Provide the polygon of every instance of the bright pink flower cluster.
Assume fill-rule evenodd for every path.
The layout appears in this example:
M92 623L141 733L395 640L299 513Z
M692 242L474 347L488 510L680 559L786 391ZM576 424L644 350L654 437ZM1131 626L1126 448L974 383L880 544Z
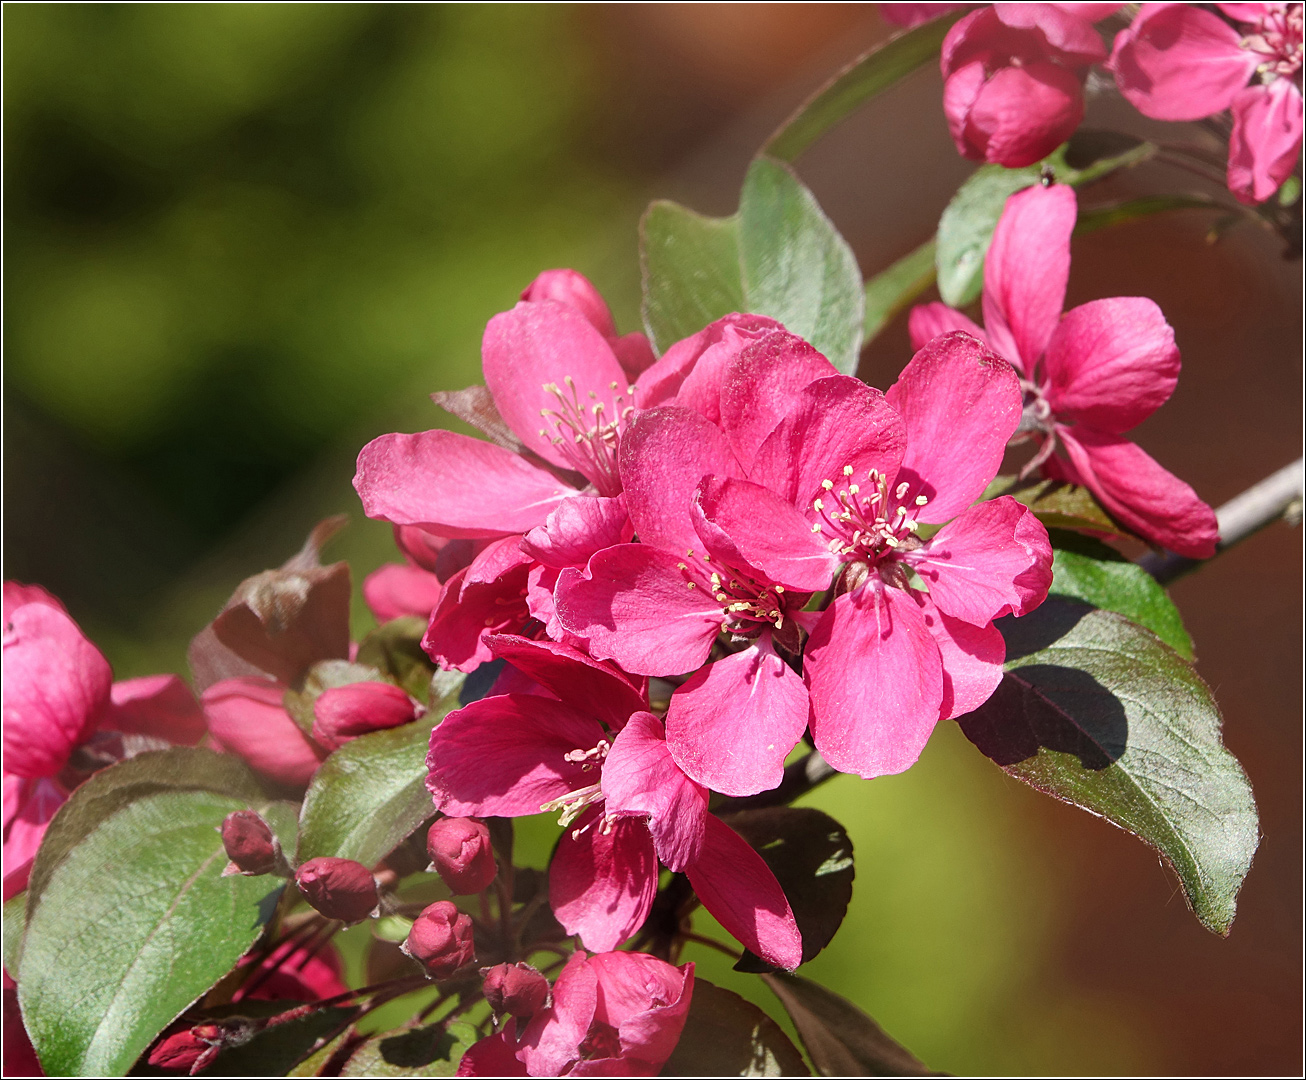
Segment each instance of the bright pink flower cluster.
M1044 526L1013 498L978 504L1023 416L1017 372L972 335L947 334L920 350L887 395L839 372L810 345L764 316L727 315L658 358L615 337L603 300L580 275L557 270L530 287L515 308L490 320L483 347L488 393L470 413L493 443L443 431L383 436L362 450L355 483L369 516L480 549L444 580L423 645L443 667L469 670L492 658L508 664L488 696L450 714L432 733L428 782L438 809L452 817L512 817L552 810L566 827L550 869L550 899L558 920L591 950L610 951L636 934L649 915L661 866L685 874L704 906L747 947L777 966L793 969L804 957L801 935L785 893L762 857L708 807L709 791L744 797L778 785L786 757L806 732L834 767L869 777L905 770L916 760L936 723L982 705L1000 681L1005 646L993 620L1037 607L1051 583L1051 552Z

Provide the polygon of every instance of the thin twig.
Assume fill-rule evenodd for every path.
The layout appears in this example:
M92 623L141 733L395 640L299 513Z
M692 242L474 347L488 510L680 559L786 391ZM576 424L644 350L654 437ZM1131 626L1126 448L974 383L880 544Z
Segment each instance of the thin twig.
M678 935L684 942L693 942L713 949L723 953L736 961L740 960L743 954L712 938L692 933L683 933Z

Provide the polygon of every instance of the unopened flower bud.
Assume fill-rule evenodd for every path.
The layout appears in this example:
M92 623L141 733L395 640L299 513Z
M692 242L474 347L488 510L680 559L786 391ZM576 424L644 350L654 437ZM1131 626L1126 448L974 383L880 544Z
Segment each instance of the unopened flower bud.
M468 895L482 892L494 879L497 872L489 831L484 822L471 818L455 818L445 817L434 822L427 835L427 850L435 870L454 895Z
M472 919L449 901L440 901L425 908L414 922L402 949L406 954L422 963L432 978L441 979L448 977L475 959Z
M228 815L221 827L222 842L231 864L223 874L238 873L250 876L266 874L274 870L279 862L279 844L268 824L254 811L237 811Z
M311 905L323 915L349 923L359 922L368 917L378 904L378 892L374 878L367 868L354 860L331 857L317 857L299 866L295 876L297 886Z
M503 963L483 970L483 990L485 998L496 1015L508 1014L523 1019L530 1017L544 1006L549 996L549 985L546 978L536 969L524 963L509 964Z
M206 1061L214 1056L221 1034L216 1025L204 1024L178 1032L161 1041L148 1056L149 1064L161 1068L189 1072L202 1058Z
M361 735L411 722L418 716L419 708L404 690L392 684L379 682L361 682L328 689L314 701L313 739L330 751Z

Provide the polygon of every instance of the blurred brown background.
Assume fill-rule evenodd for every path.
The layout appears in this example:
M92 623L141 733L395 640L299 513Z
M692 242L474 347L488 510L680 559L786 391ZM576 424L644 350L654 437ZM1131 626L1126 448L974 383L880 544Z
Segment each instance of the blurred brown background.
M352 560L356 580L393 555L385 527L363 521L349 483L356 449L374 435L438 423L424 394L479 380L479 331L543 267L574 264L605 290L625 331L639 325L635 224L649 197L673 197L703 212L730 213L748 158L776 123L832 70L887 33L871 5L636 5L613 6L7 6L5 10L5 575L50 586L109 655L119 677L184 667L184 646L241 577L285 558L317 518L345 509L355 521L332 554ZM1172 589L1225 715L1225 739L1253 780L1265 833L1228 941L1202 931L1156 856L1124 832L1009 781L944 724L916 769L872 784L842 777L809 799L847 823L857 846L857 894L840 939L809 971L862 1006L934 1068L954 1073L1296 1074L1301 1065L1301 532L1277 524ZM1301 454L1301 263L1282 261L1277 239L1244 225L1208 244L1209 212L1186 211L1076 239L1068 304L1120 294L1155 298L1176 329L1185 369L1174 399L1136 432L1143 447L1215 506ZM923 240L971 165L957 157L944 127L937 70L923 70L822 140L798 167L871 276ZM1143 192L1194 189L1191 178L1147 165L1084 194L1086 205ZM902 318L866 349L861 375L886 387L910 355ZM1145 122L1109 93L1091 100L1088 123L1145 133ZM744 989L706 952L700 973Z

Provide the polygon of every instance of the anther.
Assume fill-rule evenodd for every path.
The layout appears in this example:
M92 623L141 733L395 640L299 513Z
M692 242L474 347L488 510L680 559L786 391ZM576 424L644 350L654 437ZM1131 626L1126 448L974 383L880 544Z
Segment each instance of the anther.
M916 506L925 506L928 502L928 498L923 494L917 496L914 501Z
M845 476L853 476L853 469L851 465L845 465L842 471Z
M904 498L910 486L908 482L904 481L895 488L895 498L900 500Z
M822 482L822 487L828 491L833 489L834 485L832 481L828 479L824 479Z

